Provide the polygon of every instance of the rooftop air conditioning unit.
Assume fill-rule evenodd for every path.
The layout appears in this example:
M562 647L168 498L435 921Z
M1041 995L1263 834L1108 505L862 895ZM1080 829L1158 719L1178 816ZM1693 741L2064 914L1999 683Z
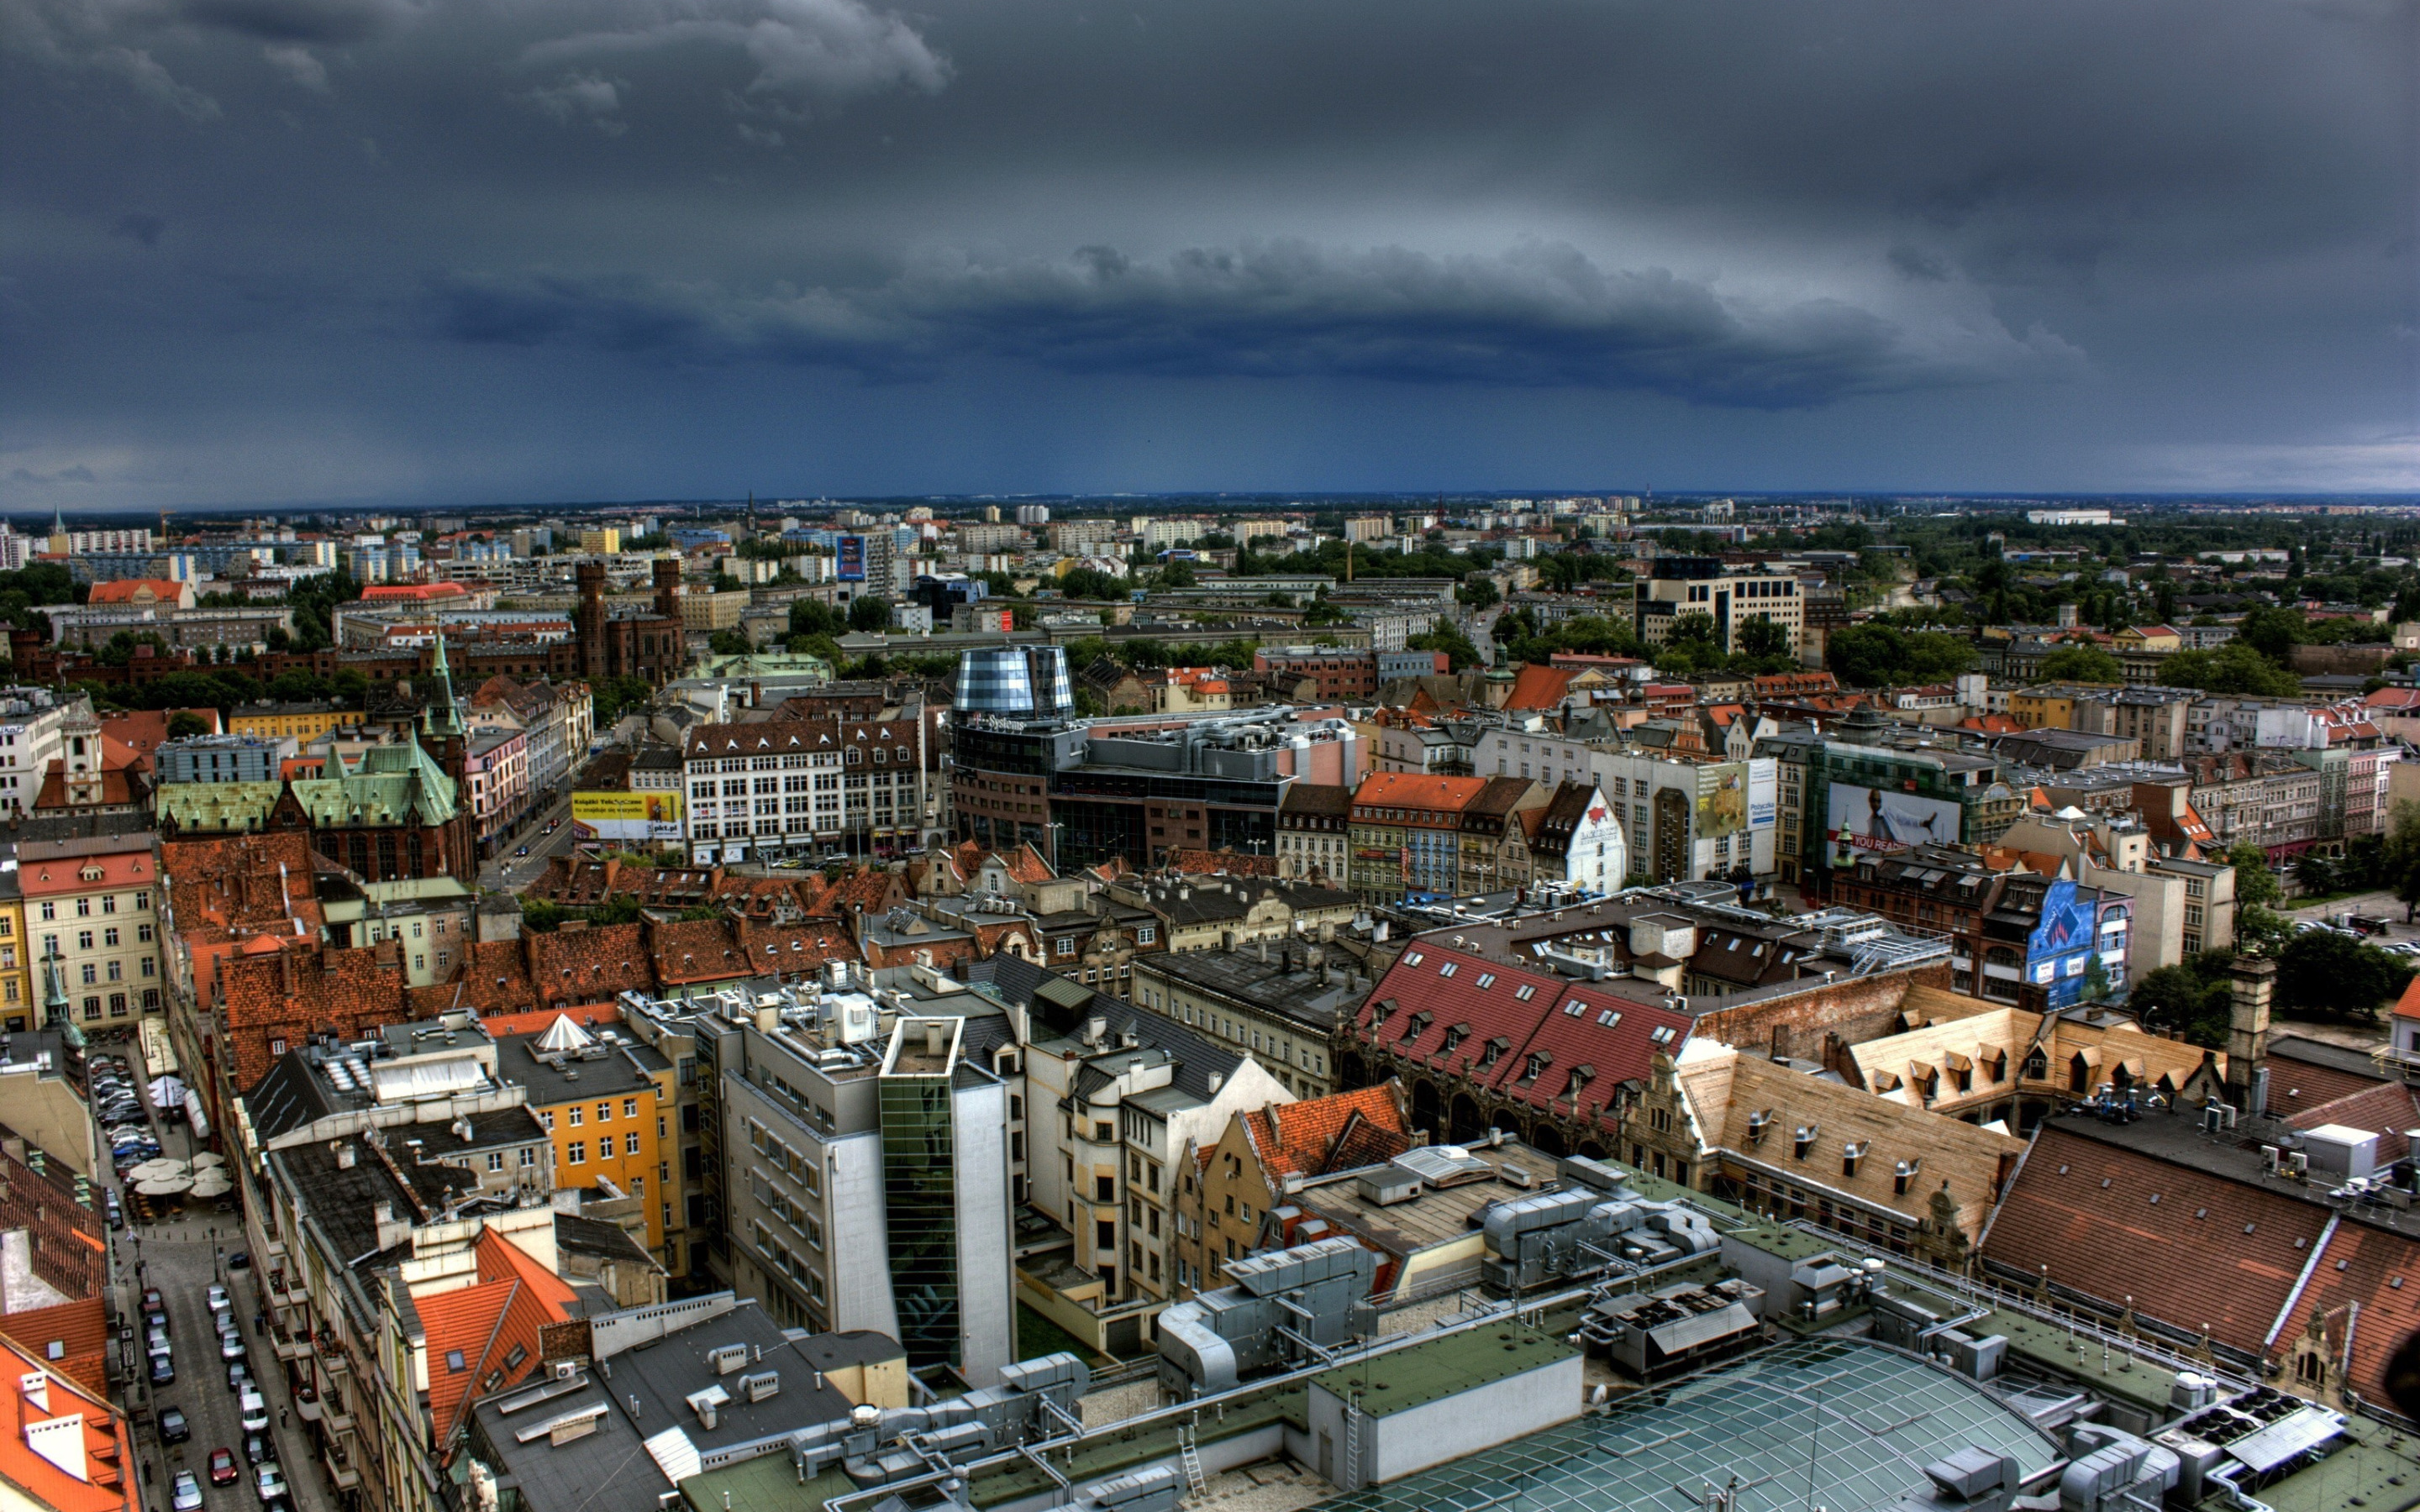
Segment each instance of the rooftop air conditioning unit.
M763 1401L776 1396L779 1388L778 1372L770 1370L741 1376L737 1383L741 1396L751 1403Z
M718 1377L727 1375L744 1366L749 1360L749 1348L744 1344L733 1344L716 1348L710 1350L707 1357L708 1363Z

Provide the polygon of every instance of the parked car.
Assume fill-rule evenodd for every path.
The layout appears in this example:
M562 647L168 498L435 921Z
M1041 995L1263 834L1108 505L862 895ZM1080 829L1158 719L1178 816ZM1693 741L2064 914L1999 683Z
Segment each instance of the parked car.
M229 1391L240 1393L257 1388L245 1361L237 1360L226 1363L227 1384Z
M265 1399L258 1390L248 1386L240 1396L240 1426L248 1432L266 1432L271 1421Z
M239 1332L231 1329L221 1335L220 1353L223 1361L240 1362L245 1360L247 1351L245 1342Z
M206 1299L208 1307L214 1313L230 1311L232 1306L231 1295L227 1287L222 1284L212 1284L207 1288Z
M149 1364L149 1381L155 1386L172 1384L176 1379L171 1356L163 1354L151 1356Z
M225 1446L210 1451L208 1462L209 1479L213 1486L225 1486L232 1484L238 1478L240 1471L233 1452Z
M230 1272L249 1271L252 1263L248 1251L239 1250L228 1256L226 1263Z
M114 1231L121 1230L125 1227L121 1204L114 1189L104 1189L106 1219L109 1227Z
M287 1495L289 1489L278 1461L271 1460L255 1468L256 1495L261 1502L266 1503Z
M274 1458L276 1453L275 1447L265 1433L249 1433L244 1440L244 1453L247 1463L256 1465Z
M190 1439L190 1426L181 1409L170 1405L160 1412L157 1424L163 1444L174 1444L185 1443Z
M175 1473L172 1504L175 1512L197 1512L204 1506L204 1494L196 1475L191 1470L180 1470Z

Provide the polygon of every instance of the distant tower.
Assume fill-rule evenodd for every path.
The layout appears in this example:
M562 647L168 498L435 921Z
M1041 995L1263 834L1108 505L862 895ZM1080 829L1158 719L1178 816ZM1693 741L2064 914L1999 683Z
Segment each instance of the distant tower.
M582 674L590 680L607 675L607 632L603 594L607 571L604 562L585 558L575 564L577 594L575 623Z
M63 511L54 505L54 521L47 548L51 553L64 555L71 553L71 540L64 521Z
M652 569L656 613L659 618L678 619L680 615L681 563L677 557L660 556L654 562Z

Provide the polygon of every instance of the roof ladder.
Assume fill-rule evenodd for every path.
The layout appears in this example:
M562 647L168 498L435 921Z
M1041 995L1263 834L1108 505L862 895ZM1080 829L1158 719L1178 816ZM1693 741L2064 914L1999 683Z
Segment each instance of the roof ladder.
M1342 1462L1340 1466L1339 1489L1348 1491L1358 1489L1361 1481L1359 1463L1363 1415L1359 1408L1357 1394L1344 1404L1345 1440Z
M1198 1451L1194 1427L1189 1424L1180 1427L1178 1436L1181 1467L1188 1489L1186 1500L1196 1500L1206 1494L1206 1479Z

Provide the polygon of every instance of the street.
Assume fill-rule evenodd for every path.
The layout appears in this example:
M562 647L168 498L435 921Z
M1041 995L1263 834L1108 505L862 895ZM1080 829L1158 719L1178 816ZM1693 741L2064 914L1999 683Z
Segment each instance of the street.
M574 837L567 793L547 808L535 810L503 848L503 854L482 865L478 880L482 887L519 893L544 872L550 856L571 852ZM544 825L552 818L563 821L551 836L544 833ZM527 857L516 857L511 851L526 843L532 853Z
M271 1430L296 1512L334 1512L334 1504L306 1429L292 1412L287 1374L266 1335L253 1324L262 1306L254 1271L226 1272L225 1257L244 1245L240 1215L216 1212L209 1202L183 1202L163 1222L135 1224L133 1194L104 1166L95 1180L116 1188L131 1223L125 1231L112 1235L113 1307L122 1338L117 1365L125 1406L137 1416L132 1436L142 1472L141 1495L147 1512L168 1512L175 1472L191 1468L203 1487L206 1512L252 1512L260 1505L244 1453L237 1394L229 1389L206 1294L213 1281L228 1284L252 1368L273 1414ZM159 1289L168 1312L176 1381L154 1391L141 1354L140 1296L146 1288ZM164 1123L154 1114L151 1120L165 1155L185 1161L199 1149L183 1122ZM188 1418L193 1437L181 1444L163 1445L158 1431L159 1409L179 1407ZM239 1480L225 1488L209 1486L207 1467L212 1448L230 1448L240 1462ZM140 1038L122 1047L132 1062L141 1059ZM145 1066L138 1080L147 1083L158 1072Z

